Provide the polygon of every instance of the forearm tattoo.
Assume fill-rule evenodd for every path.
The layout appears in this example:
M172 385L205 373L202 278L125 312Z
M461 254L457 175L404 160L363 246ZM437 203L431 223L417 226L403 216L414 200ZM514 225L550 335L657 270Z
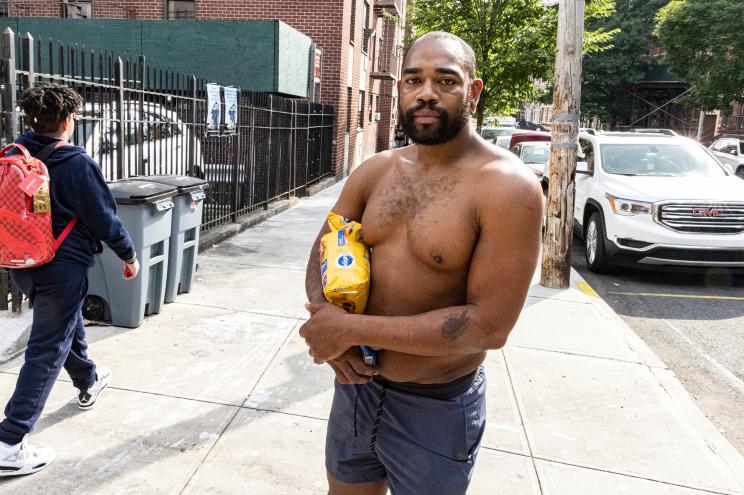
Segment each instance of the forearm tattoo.
M461 314L457 315L450 315L444 319L441 329L442 337L448 340L454 340L461 336L464 333L469 322L469 318L467 310L463 310Z

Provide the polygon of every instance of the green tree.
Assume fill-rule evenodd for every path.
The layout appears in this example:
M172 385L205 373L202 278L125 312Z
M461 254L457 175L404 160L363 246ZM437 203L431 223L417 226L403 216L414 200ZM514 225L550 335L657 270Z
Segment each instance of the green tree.
M446 31L458 35L475 49L477 73L485 84L476 112L478 127L482 125L484 114L504 114L520 103L535 98L538 91L533 81L551 79L555 58L557 19L557 7L548 7L543 0L413 0L408 9L408 21L417 36L433 31ZM607 45L613 34L601 29L588 33L585 37L585 51L600 51ZM587 16L605 16L612 12L614 0L593 0L587 2Z
M657 14L657 24L655 32L665 52L665 57L674 71L691 85L692 89L688 101L709 110L719 109L729 111L733 102L744 101L744 27L742 23L744 16L744 2L740 0L673 0Z
M670 0L616 0L616 11L613 15L602 18L595 17L587 21L587 30L602 30L617 33L612 41L612 46L600 53L591 53L584 56L582 82L582 114L598 118L611 124L613 129L617 121L621 122L629 117L633 107L632 100L636 98L635 83L644 79L647 73L662 64L658 57L651 56L656 49L652 35L656 13Z

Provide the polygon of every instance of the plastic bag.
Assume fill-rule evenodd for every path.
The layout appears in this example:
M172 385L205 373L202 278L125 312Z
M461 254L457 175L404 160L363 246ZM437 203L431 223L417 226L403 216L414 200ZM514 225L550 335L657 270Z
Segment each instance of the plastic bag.
M361 224L330 212L327 218L331 231L321 238L320 245L321 276L324 295L328 301L354 314L360 314L364 313L368 298L370 283L370 271L369 250L361 240ZM364 362L371 366L376 365L376 353L372 349L365 346L360 346Z

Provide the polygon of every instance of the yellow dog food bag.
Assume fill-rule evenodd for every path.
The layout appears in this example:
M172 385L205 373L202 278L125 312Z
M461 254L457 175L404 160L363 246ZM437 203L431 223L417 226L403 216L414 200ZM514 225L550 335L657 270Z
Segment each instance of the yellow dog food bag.
M360 314L364 312L368 298L370 282L370 273L369 250L361 240L361 224L330 212L327 218L331 231L321 238L320 247L321 275L324 294L328 301L345 309L350 313Z

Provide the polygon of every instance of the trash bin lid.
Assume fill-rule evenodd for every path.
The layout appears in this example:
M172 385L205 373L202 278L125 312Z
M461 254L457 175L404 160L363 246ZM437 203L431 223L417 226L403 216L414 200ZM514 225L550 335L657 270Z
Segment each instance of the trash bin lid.
M132 179L135 180L141 180L155 182L178 188L178 194L185 194L197 191L203 191L209 187L209 182L203 179L188 176L178 175L155 175L151 176L141 176Z
M108 184L118 205L144 205L153 204L161 200L173 198L178 193L175 187L159 183L142 180L127 179Z

